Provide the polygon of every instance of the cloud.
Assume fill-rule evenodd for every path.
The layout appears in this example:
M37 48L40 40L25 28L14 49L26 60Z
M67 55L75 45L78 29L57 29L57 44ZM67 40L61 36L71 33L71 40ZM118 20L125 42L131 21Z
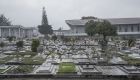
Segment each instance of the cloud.
M49 22L53 27L55 29L59 29L57 28L62 27L66 29L70 28L66 25L65 20L70 19L78 19L83 16L95 16L101 18L108 18L127 17L140 17L140 10L139 12L140 4L139 6L140 0L0 0L0 14L5 14L11 20L13 24L20 24L26 27L28 27L32 26L37 27L37 25L41 24L42 7L45 6Z

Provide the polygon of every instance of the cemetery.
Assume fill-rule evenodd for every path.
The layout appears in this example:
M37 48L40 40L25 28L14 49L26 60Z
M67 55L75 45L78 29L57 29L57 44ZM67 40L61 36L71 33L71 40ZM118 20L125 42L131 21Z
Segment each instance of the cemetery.
M40 33L36 36L30 34L34 34L32 29L27 29L21 26L11 25L4 27L5 25L0 26L0 78L17 78L15 77L21 78L32 77L34 78L47 77L48 80L52 78L57 79L74 78L79 79L86 78L90 79L95 78L95 80L99 78L102 79L106 78L110 80L110 79L121 78L121 80L126 79L130 80L134 78L140 78L140 44L139 35L135 35L131 34L131 35L126 34L128 25L131 25L132 32L134 31L133 27L137 27L140 28L140 23L136 24L132 23L132 24L127 23L127 20L123 26L125 26L125 35L120 34L121 28L120 24L115 24L118 22L114 22L109 19L102 19L94 17L83 17L79 20L65 20L69 27L70 25L70 30L61 30L61 28L58 30L53 30L51 25L49 25L46 14L45 7L43 7L42 16L42 21L41 25L38 25L36 30ZM7 20L6 23L7 24L8 19L5 18L1 20ZM13 32L16 27L17 33ZM16 36L10 36L14 34Z

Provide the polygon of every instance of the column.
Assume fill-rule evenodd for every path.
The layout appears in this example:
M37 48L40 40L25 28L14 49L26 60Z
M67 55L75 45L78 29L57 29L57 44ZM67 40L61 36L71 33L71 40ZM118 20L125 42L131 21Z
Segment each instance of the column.
M20 27L19 29L18 33L19 32L18 36L20 39Z
M2 37L1 31L1 27L0 30L0 37Z
M11 36L11 29L9 27L9 36Z

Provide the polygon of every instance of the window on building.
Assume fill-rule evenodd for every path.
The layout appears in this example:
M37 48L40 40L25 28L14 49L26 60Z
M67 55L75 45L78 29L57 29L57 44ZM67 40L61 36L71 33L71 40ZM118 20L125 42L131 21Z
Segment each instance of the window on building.
M138 33L140 30L140 25L138 25L137 27Z
M120 25L119 27L119 31L120 33L122 29Z
M134 30L133 24L131 27L131 32L135 31Z
M128 32L128 30L126 26L125 28L125 32Z

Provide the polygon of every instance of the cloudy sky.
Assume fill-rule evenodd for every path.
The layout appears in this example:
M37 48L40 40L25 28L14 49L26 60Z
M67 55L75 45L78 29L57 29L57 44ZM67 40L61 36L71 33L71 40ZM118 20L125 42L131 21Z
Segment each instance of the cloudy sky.
M65 29L69 29L65 22L65 20L74 19L79 19L83 16L93 16L101 18L111 18L130 17L140 17L140 0L0 0L0 14L3 14L7 17L12 21L12 25L13 24L19 25L18 24L22 25L26 27L35 27L41 23L42 7L45 6L49 22L53 27L53 29L59 29L57 28L62 27Z

